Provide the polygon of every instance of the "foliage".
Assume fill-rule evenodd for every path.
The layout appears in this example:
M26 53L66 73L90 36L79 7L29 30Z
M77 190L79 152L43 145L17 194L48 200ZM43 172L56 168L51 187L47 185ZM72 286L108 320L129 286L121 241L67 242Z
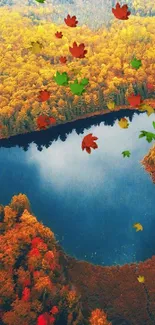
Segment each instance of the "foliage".
M51 324L60 324L63 318L63 324L68 325L67 320L69 315L73 315L74 324L80 325L85 323L81 310L80 297L76 290L67 280L64 272L64 268L60 261L60 255L54 235L51 230L40 223L30 213L25 207L29 208L29 200L25 195L19 194L12 198L10 205L4 207L3 233L0 236L0 258L1 262L0 267L0 324L13 325L20 324L24 325L29 324L33 325L42 324L41 319L50 320ZM16 220L16 213L21 214L17 222Z
M42 114L52 117L56 120L56 125L77 118L77 114L82 115L100 110L106 109L109 102L113 102L116 106L128 105L127 98L132 94L140 94L142 99L148 98L154 98L154 89L155 72L153 65L155 43L154 34L154 17L147 17L143 18L136 16L131 16L128 21L120 21L113 19L111 26L107 29L104 25L100 30L96 31L91 30L85 25L74 28L70 28L62 21L63 25L59 25L59 29L63 31L63 39L58 39L54 36L58 29L58 25L48 20L42 20L46 16L47 6L33 5L33 8L23 6L21 12L19 7L18 12L12 9L0 8L0 20L1 26L0 45L0 94L1 98L0 107L0 138L5 138L16 134L34 131L38 129L37 120L38 116ZM86 58L80 59L73 58L69 52L69 48L75 39L79 45L84 41L87 51ZM68 84L68 79L72 83L77 77L80 84L85 80L89 79L89 84L86 90L80 96L72 93ZM46 90L47 86L51 95L48 101L42 102L38 102L38 92ZM131 67L130 63L133 57L140 58L142 62L142 66L137 70ZM43 45L39 53L34 54L29 50L32 44L38 43ZM62 65L59 60L61 56L65 56L68 64ZM60 86L62 77L66 80L62 84L66 83L66 87ZM57 71L61 74L53 79ZM147 89L147 84L152 85L151 88ZM80 11L77 19L80 21Z
M91 312L91 316L89 320L90 321L90 325L111 325L111 323L107 321L107 316L105 312L97 308L98 309L96 309Z

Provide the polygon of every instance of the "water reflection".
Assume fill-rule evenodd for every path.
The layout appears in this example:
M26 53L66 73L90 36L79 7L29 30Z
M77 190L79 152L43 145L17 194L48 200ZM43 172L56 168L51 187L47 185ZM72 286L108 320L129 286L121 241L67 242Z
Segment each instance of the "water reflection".
M35 143L31 143L26 153L20 148L0 149L0 157L2 164L1 182L6 185L1 195L1 202L5 204L9 202L12 195L21 192L27 194L32 204L32 209L39 219L53 229L64 248L68 253L78 258L87 260L93 263L105 265L123 264L145 259L151 256L154 252L155 245L152 231L155 218L154 186L149 176L143 169L139 162L147 152L152 145L147 143L145 139L137 139L141 130L152 131L153 116L148 117L145 113L140 115L136 114L132 115L132 122L128 129L120 129L114 115L113 122L108 123L108 116L102 117L102 122L91 125L78 134L75 130L69 131L65 142L61 141L60 134L57 140L53 141L51 146L45 147L39 152ZM81 150L81 143L83 136L90 132L99 137L97 141L99 149L94 151L89 155ZM136 233L132 226L135 221L143 224L145 231ZM131 158L123 158L120 153L125 150L131 151ZM46 137L47 142L51 142L51 138ZM11 186L7 186L10 182Z

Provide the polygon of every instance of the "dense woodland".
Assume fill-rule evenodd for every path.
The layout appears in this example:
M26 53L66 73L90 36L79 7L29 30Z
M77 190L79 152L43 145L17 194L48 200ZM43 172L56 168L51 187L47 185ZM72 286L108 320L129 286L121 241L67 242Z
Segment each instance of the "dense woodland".
M66 276L65 267L62 262L61 255L61 251L56 242L53 232L42 224L38 222L36 218L32 213L29 200L24 194L14 195L9 205L6 206L0 205L0 264L0 324L3 325L63 325L110 325L105 312L98 309L93 310L86 320L82 313L82 306L79 293Z
M33 2L34 6L16 7L0 7L0 14L0 134L0 138L5 138L17 134L37 130L37 117L41 114L45 114L56 119L56 124L65 123L86 114L107 109L107 102L114 101L117 106L129 105L127 98L130 94L140 94L143 100L147 98L155 98L155 90L146 88L148 83L155 86L155 49L154 26L155 22L154 11L154 1L150 0L145 6L143 1L133 1L132 8L135 12L127 21L116 20L110 12L110 24L107 28L105 24L97 30L93 30L83 23L83 1L78 9L77 17L80 24L75 28L70 28L63 23L63 19L58 23L54 22L55 17L60 15L63 6L46 6ZM88 78L89 82L84 93L80 96L72 94L69 87L57 85L53 79L56 72L67 72L71 82L77 78L79 82L83 78ZM75 40L79 44L84 42L87 53L85 59L74 59L68 50ZM38 97L39 91L46 89L52 93L48 101L40 103ZM43 45L39 54L34 54L28 50L33 42L39 42ZM142 65L137 71L129 65L134 56L142 61ZM66 56L68 64L62 65L59 61L60 56ZM55 34L58 30L63 32L62 39L55 38Z

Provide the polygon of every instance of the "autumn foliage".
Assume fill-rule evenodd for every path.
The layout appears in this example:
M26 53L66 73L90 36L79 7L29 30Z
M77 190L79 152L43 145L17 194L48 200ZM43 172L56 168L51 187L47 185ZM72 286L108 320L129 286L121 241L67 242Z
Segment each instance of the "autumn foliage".
M59 252L54 235L50 229L39 223L35 217L30 214L30 205L26 195L20 194L13 197L10 204L4 207L0 205L0 258L1 262L0 271L0 324L13 325L19 324L28 325L46 325L59 324L63 318L63 324L67 324L68 315L71 315L77 325L81 325L81 321L84 323L80 304L79 295L65 277L64 268L60 260Z
M132 9L128 20L120 20L113 16L111 5L111 22L108 28L104 25L97 31L91 29L87 26L82 24L82 8L73 16L63 16L62 22L59 26L48 19L51 13L58 9L43 7L39 5L15 8L0 7L0 23L1 27L0 47L0 138L5 138L17 134L39 130L38 118L43 115L55 119L56 124L40 121L44 129L82 116L100 111L108 110L108 103L112 101L119 107L130 106L129 97L140 95L142 100L154 98L155 90L155 70L153 66L155 42L154 35L154 25L155 17L142 17L135 14L138 4L127 1L127 6ZM86 90L80 96L72 94L69 86L59 86L53 79L56 71L68 73L71 83L77 78L79 83L83 78L89 78L89 83ZM130 63L134 56L143 63L137 71L131 67ZM154 10L154 1L150 0L146 6L148 10L145 15ZM33 53L32 44L40 44ZM50 0L46 2L50 6ZM140 2L139 7L143 7Z
M149 152L144 158L142 161L142 163L146 171L150 174L154 184L155 182L155 144L149 151Z

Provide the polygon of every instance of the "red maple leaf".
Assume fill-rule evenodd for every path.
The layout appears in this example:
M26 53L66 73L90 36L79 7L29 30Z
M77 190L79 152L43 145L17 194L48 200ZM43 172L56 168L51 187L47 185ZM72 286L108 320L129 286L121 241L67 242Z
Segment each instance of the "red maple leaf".
M40 93L38 97L38 100L41 102L47 101L50 97L50 92L46 91L48 90L44 90L39 92Z
M83 138L83 139L81 147L82 147L82 150L86 149L86 150L90 155L91 151L91 148L95 149L99 147L98 146L94 141L98 139L97 137L93 136L92 137L92 133L87 135Z
M132 94L132 95L127 98L127 99L130 104L130 106L135 107L135 106L139 106L142 102L141 96L139 94L137 95Z
M51 124L55 124L56 122L55 118L51 117L49 117L46 115L40 115L37 119L37 125L39 129L47 129L45 128Z
M58 32L58 30L55 34L56 37L58 38L62 38L63 36L62 32Z
M78 58L85 58L85 54L87 53L87 50L84 50L85 46L84 43L82 43L78 46L76 42L74 42L73 45L73 47L69 47L69 50L73 57Z
M116 6L116 8L112 8L112 12L117 19L123 20L127 20L130 18L128 17L131 13L132 12L128 11L128 6L126 4L121 7L119 3L117 3Z
M72 16L72 18L68 13L67 18L64 18L64 20L67 26L72 27L77 27L75 26L79 23L78 22L76 19L77 19L76 16Z
M63 57L62 55L59 59L60 63L64 64L68 61L67 60L65 56Z

